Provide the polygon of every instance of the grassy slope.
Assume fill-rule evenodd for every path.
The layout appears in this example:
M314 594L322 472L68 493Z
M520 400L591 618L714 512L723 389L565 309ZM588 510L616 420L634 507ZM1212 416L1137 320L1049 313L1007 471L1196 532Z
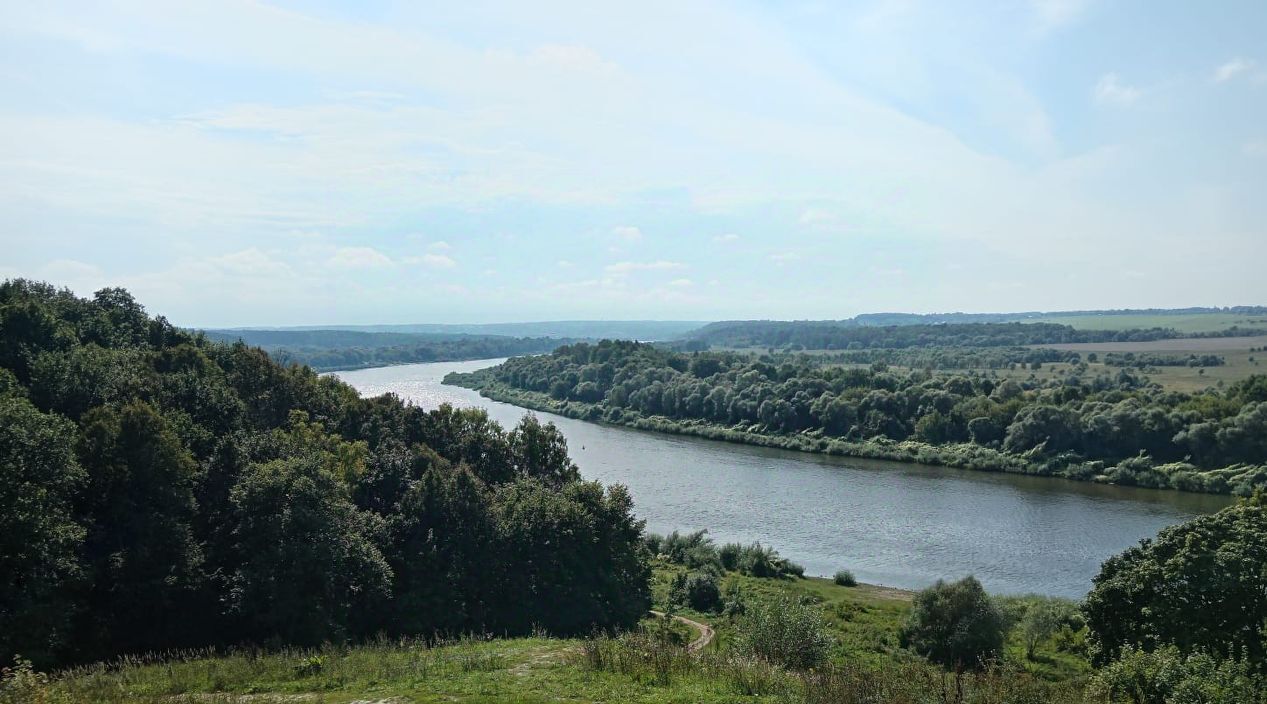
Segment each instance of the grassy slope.
M313 651L293 649L263 654L242 653L225 655L195 653L164 659L123 661L122 666L93 666L67 672L53 682L51 702L328 702L339 704L356 701L427 702L538 702L566 700L590 702L696 702L787 701L775 695L755 697L738 696L732 684L697 671L677 673L667 685L631 675L591 670L581 664L579 641L537 637L499 640L467 639L431 649L417 643L378 643L349 648L332 646ZM898 647L898 632L910 609L911 592L873 586L841 587L826 579L758 579L730 573L725 579L737 582L751 599L783 594L803 596L821 604L836 644L832 659L875 667L916 660ZM1049 647L1041 648L1035 662L1025 662L1018 639L1009 643L1007 658L1012 665L1048 680L1072 680L1088 670L1085 661ZM709 651L724 651L734 636L734 625L726 616L678 611L715 626L719 634ZM654 591L658 607L663 608L670 576L683 568L659 563L655 573Z

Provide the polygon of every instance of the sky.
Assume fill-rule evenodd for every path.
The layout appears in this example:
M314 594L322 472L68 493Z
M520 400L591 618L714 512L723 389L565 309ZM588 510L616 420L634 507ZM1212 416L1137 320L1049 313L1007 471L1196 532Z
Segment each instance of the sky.
M125 286L150 310L183 325L208 326L618 319L842 318L865 312L991 312L1267 303L1267 2L1250 1L1086 0L807 2L283 2L141 0L91 3L11 2L0 4L0 277L38 278L87 294L104 286Z

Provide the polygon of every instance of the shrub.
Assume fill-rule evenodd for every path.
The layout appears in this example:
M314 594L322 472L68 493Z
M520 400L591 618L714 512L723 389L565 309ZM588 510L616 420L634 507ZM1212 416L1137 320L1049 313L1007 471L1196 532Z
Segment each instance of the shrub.
M1053 637L1064 626L1068 625L1076 612L1073 605L1069 602L1057 599L1036 597L1028 600L1026 608L1019 620L1019 631L1026 648L1026 658L1033 659L1038 646Z
M825 661L831 644L820 610L812 605L788 597L750 604L740 622L735 647L738 652L761 658L769 662L792 669L806 669L814 667Z
M19 657L12 668L0 668L0 704L51 704L68 701L63 695L54 691L51 685L50 678L44 673L35 672L30 661Z
M705 612L718 611L721 607L721 596L716 577L710 572L692 572L688 574L679 573L675 575L670 586L669 595L671 603L681 606L688 606L696 611Z
M746 613L747 607L747 598L739 584L733 581L729 581L724 585L722 594L723 604L723 613L728 616L738 616Z
M743 546L737 543L727 543L720 548L718 553L721 566L728 571L734 571L739 569L739 561L744 549Z
M857 585L857 581L853 573L848 570L838 570L834 576L834 581L837 585L849 587L853 587Z
M1228 660L1221 661L1205 653L1183 654L1172 645L1150 653L1128 647L1122 649L1122 656L1095 674L1088 692L1099 700L1112 703L1147 704L1202 704L1206 703L1231 704L1261 704L1263 692L1267 690L1267 681L1254 674L1246 661Z
M948 666L978 668L999 655L1003 645L1006 628L1006 618L974 577L969 576L957 582L950 583L940 580L933 586L918 593L913 600L913 611L901 634L902 644L938 663Z

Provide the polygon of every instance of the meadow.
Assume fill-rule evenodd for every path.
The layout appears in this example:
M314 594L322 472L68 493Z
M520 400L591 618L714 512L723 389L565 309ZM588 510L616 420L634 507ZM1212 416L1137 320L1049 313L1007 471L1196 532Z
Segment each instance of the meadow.
M701 653L689 654L680 644L694 635L675 625L668 634L654 616L644 620L634 637L552 638L542 633L516 639L468 635L449 640L379 639L357 645L326 645L314 648L196 650L138 657L68 669L49 676L30 675L28 689L0 688L0 703L41 702L46 704L194 702L237 703L305 702L379 704L414 702L526 702L565 701L608 702L822 702L832 688L848 687L922 693L919 698L894 701L954 702L956 687L977 693L970 701L1080 702L1090 668L1083 657L1059 650L1052 638L1029 660L1016 633L1009 640L1002 664L992 672L954 676L898 646L899 632L911 611L911 592L864 584L846 587L821 578L757 578L731 572L725 576L727 590L740 590L750 602L791 597L819 607L833 643L829 663L810 676L733 655L738 623L730 616L678 608L668 601L668 584L684 567L657 560L653 583L655 607L713 625L718 635Z

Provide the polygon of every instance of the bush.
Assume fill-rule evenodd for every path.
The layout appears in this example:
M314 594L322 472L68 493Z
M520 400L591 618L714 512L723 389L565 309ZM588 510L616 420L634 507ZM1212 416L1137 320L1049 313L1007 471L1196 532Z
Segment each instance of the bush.
M12 668L0 668L0 704L51 704L68 701L63 695L54 691L49 678L45 673L34 672L30 661L19 657Z
M1149 654L1128 646L1122 650L1122 656L1099 671L1092 680L1088 692L1099 700L1112 703L1147 704L1261 704L1263 692L1267 690L1267 682L1253 673L1246 661L1220 660L1203 653L1184 655L1173 645Z
M735 571L739 569L739 561L744 549L743 546L737 543L727 543L720 548L718 553L722 568L728 571Z
M697 611L704 612L713 612L721 609L721 593L715 576L708 572L692 572L688 574L679 573L675 575L670 585L669 596L670 602L679 606L687 606Z
M1026 657L1032 660L1038 646L1055 636L1063 627L1067 627L1072 623L1076 610L1072 603L1058 599L1036 597L1028 600L1025 611L1019 620L1019 630L1026 649Z
M814 667L825 661L831 644L820 610L812 605L788 597L750 604L740 622L735 647L740 653L754 656L791 669L806 669Z
M857 581L853 573L848 570L838 570L834 576L834 583L840 586L853 587L857 585Z
M969 576L957 582L950 583L940 580L933 586L918 593L913 600L913 611L901 634L902 645L910 648L934 661L947 666L977 668L996 658L1002 650L1006 628L1006 619L975 577Z

